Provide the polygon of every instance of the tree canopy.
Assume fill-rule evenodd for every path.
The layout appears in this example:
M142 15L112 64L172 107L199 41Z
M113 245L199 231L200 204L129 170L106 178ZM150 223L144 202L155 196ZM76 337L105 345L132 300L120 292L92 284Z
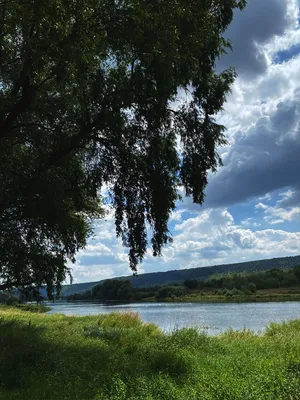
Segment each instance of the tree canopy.
M214 115L220 111L235 77L233 68L216 73L216 61L231 45L222 35L232 20L235 9L243 9L246 0L90 0L0 0L0 288L47 285L50 296L70 271L67 260L73 261L77 251L85 245L92 228L92 219L104 216L100 192L105 185L115 212L116 233L129 249L129 266L135 271L147 248L147 227L151 228L153 255L159 255L163 246L171 240L168 228L168 220L178 198L178 187L183 186L186 194L199 204L203 202L208 170L215 170L221 161L215 148L225 143L224 128L216 123Z

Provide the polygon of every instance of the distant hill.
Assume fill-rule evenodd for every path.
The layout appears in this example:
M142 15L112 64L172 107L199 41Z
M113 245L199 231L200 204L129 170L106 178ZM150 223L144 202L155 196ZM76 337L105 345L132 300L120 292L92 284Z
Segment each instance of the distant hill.
M145 287L161 285L173 283L181 283L189 279L194 279L203 280L214 274L240 272L249 272L266 270L274 268L279 268L284 269L293 268L300 265L300 256L296 256L292 257L288 257L268 259L263 260L238 263L188 269L178 270L173 270L165 272L160 272L148 273L135 276L113 278L116 279L126 279L131 281L134 287ZM104 282L104 280L96 282L81 283L70 285L64 285L62 289L62 296L68 296L75 293L81 293L90 290L95 286Z
M65 296L76 293L80 293L85 292L92 289L95 286L104 281L97 282L80 283L65 285L62 286L62 295Z

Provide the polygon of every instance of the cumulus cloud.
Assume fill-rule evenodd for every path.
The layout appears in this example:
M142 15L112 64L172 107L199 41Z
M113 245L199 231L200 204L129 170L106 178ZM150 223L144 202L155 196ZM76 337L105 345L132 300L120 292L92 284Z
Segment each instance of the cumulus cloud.
M184 209L180 209L172 212L170 217L170 221L181 221L182 219L182 215L185 210Z
M182 223L176 225L174 233L174 241L172 245L165 249L163 257L167 256L169 269L186 268L197 267L250 260L297 254L299 253L299 246L300 232L294 233L281 230L268 229L252 230L247 225L251 223L253 228L257 224L251 217L241 226L235 223L233 216L225 209L204 210L200 215L188 219ZM147 264L145 264L143 269L147 270Z
M255 208L258 209L264 210L268 208L268 206L260 202L260 203L257 204L256 203Z
M288 203L300 201L299 192L300 148L300 90L295 90L293 94L287 98L279 99L273 110L270 104L269 110L264 112L266 108L264 104L260 104L260 115L256 117L256 111L254 105L253 119L252 123L236 132L231 146L223 160L224 165L217 174L211 175L207 189L206 206L227 206L241 202L245 202L252 198L287 187L295 188L295 194L288 199ZM300 57L297 64L300 72Z
M299 6L297 0L250 0L245 10L241 13L237 13L233 23L228 30L227 35L232 41L233 51L220 61L220 66L224 67L228 64L236 66L239 76L234 85L232 93L229 97L224 110L217 119L228 128L227 135L230 145L221 150L224 165L217 174L210 174L205 207L222 207L246 202L256 197L271 196L274 191L289 187L293 189L293 196L282 200L283 207L300 205L300 186L298 175L300 164L299 152L300 148L300 85L299 81L300 55L293 50L300 45ZM293 57L286 57L278 63L278 53L280 52L289 52Z
M300 207L291 207L287 209L276 206L274 207L268 207L265 211L265 218L264 216L265 221L273 225L276 224L286 222L296 221L300 221Z
M298 4L296 0L249 0L247 7L242 13L236 12L233 22L225 34L231 41L234 51L229 53L220 60L218 67L224 69L230 66L234 66L237 70L240 76L251 78L264 73L268 68L271 63L270 56L276 52L294 44L299 36L291 34L297 29ZM283 37L286 39L280 41L280 45L275 43L274 38Z
M256 222L254 218L250 217L248 218L247 218L241 221L241 225L247 227L260 227L261 225L260 223Z

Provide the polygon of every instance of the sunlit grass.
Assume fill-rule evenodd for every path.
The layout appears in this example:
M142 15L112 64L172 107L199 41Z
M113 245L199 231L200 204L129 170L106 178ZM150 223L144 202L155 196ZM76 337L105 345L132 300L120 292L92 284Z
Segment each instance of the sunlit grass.
M16 308L5 307L0 309L0 400L138 400L167 399L165 400L232 399L250 400L300 399L300 321L270 325L263 336L246 330L238 332L230 330L218 337L210 337L194 329L177 330L169 334L163 334L156 325L143 323L136 314L131 313L78 317L70 317L26 312Z

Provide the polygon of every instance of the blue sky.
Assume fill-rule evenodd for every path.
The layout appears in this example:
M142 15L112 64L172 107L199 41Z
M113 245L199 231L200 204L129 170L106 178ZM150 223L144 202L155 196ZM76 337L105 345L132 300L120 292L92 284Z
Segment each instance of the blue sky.
M300 49L299 4L298 0L248 0L248 7L241 13L237 13L225 36L231 39L234 50L219 61L217 68L221 70L231 65L236 67L238 77L222 113L216 119L227 127L227 137L230 144L220 150L224 165L216 174L210 174L204 207L193 204L190 198L180 202L169 223L174 242L163 251L163 256L159 258L152 257L150 248L138 273L188 268L300 254ZM112 213L108 212L105 220L95 221L95 233L85 249L79 253L73 269L74 282L92 281L130 274L127 257L127 251L116 238Z

